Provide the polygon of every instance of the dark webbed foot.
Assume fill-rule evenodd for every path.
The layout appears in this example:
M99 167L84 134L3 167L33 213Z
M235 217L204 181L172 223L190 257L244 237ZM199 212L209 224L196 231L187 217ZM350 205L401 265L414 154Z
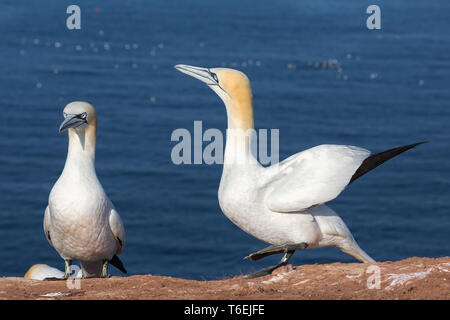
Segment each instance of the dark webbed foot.
M282 266L282 265L277 264L277 265L265 268L249 274L245 275L244 278L249 279L251 279L265 276L271 274L273 271Z
M277 246L272 245L266 248L251 254L243 259L254 260L258 260L273 254L281 253L285 253L283 257L277 265L265 268L255 272L249 274L244 277L248 279L256 278L268 275L278 268L282 266L287 265L289 260L293 254L297 250L302 250L307 248L307 243L301 243L297 244L275 245Z
M306 249L308 245L307 244L307 243L302 242L304 243L295 244L275 245L277 246L272 245L259 251L252 253L244 258L244 259L248 260L252 260L255 261L274 254L282 253L286 253L290 251L301 250Z

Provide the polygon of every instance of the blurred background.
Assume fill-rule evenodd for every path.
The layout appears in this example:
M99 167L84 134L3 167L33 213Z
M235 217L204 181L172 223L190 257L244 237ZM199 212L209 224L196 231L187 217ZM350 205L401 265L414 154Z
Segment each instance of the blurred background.
M130 274L156 274L197 279L218 279L251 271L277 262L280 257L276 256L255 262L241 260L245 255L267 246L243 232L222 214L217 198L222 165L174 165L171 161L171 132L179 127L193 131L194 120L203 120L203 129L213 128L226 129L226 111L218 97L203 84L176 71L172 66L179 63L209 67L229 67L241 70L251 79L254 96L256 128L280 128L280 160L301 150L325 143L354 145L377 151L425 140L431 141L392 160L360 179L329 204L345 221L362 248L377 261L396 260L414 256L436 257L449 255L450 229L449 209L450 37L449 2L445 0L427 1L306 1L289 0L277 2L265 0L189 1L161 0L143 1L21 1L3 0L0 5L0 94L0 276L22 276L33 263L44 263L63 269L63 261L47 241L41 228L50 190L63 169L67 150L67 135L58 133L64 106L71 101L84 100L93 104L100 116L96 166L100 182L120 213L126 229L126 247L121 257ZM291 261L294 265L356 261L334 247L296 253ZM368 30L366 9L371 3L381 6L381 30ZM68 30L66 8L73 3L81 7L81 30Z

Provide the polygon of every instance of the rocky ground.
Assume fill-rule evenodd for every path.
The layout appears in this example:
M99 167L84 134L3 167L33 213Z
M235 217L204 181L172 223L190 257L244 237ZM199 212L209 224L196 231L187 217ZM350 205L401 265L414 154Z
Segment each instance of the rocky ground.
M197 281L153 275L139 275L127 277L112 277L108 279L84 279L80 281L80 288L68 289L66 281L42 281L19 278L0 278L0 299L39 299L43 300L56 299L450 299L450 257L436 258L414 258L393 262L383 262L370 265L357 263L336 263L324 265L305 265L293 267L289 265L276 271L271 275L256 279L245 279L241 276L215 281Z

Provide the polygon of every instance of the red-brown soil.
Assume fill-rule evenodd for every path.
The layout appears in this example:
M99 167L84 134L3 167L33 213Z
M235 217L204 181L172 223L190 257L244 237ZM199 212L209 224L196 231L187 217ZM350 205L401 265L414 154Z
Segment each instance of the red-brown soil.
M19 278L0 278L0 299L40 299L44 300L55 299L450 299L450 257L436 258L414 258L393 262L383 262L372 264L379 267L380 288L368 288L368 284L376 287L376 270L368 264L352 263L336 263L324 265L305 265L293 267L289 265L276 271L271 275L256 279L245 279L241 276L215 281L196 281L162 276L146 275L138 275L127 277L113 277L106 279L84 279L80 281L81 289L68 289L66 281L42 281Z

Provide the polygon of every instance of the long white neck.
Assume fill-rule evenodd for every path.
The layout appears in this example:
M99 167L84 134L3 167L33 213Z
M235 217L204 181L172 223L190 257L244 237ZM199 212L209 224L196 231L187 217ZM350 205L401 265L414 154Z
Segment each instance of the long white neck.
M95 161L96 139L96 127L89 127L84 130L69 129L68 135L69 139L68 152L65 166L64 171L68 170L72 171L85 170L95 170Z
M224 166L231 166L241 165L246 166L252 164L258 164L252 153L252 142L256 137L256 133L254 129L253 108L250 100L244 104L240 104L235 101L227 100L225 104L227 112L228 123L226 143L224 159Z

